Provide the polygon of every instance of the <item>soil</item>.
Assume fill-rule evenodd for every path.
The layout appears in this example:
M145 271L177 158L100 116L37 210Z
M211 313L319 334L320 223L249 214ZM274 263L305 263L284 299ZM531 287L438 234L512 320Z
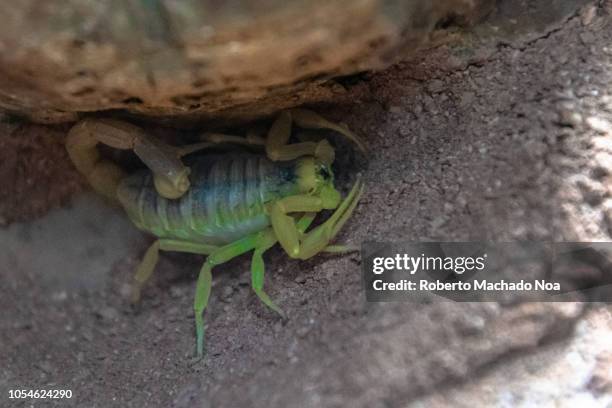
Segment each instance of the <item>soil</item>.
M72 401L10 401L11 406L162 407L340 407L402 407L419 398L440 394L501 370L510 362L574 337L574 328L590 307L585 303L438 303L423 305L407 303L366 303L362 289L358 254L341 257L323 255L306 262L291 261L277 247L268 252L266 290L289 315L284 322L261 305L249 287L249 258L244 256L217 268L211 301L206 316L207 358L192 362L194 342L192 296L201 257L165 253L138 309L132 309L128 302L130 275L146 247L141 238L129 238L138 244L109 267L97 284L69 287L63 270L51 264L38 273L19 266L32 250L0 254L0 390L4 399L9 388L54 388L74 390ZM363 171L368 189L339 240L345 242L380 241L555 240L611 241L612 225L612 19L604 7L589 5L529 34L481 41L476 33L463 34L468 46L440 46L381 72L354 77L342 83L353 104L314 106L331 119L342 121L367 139L371 152L367 162L347 151L339 159L340 182L346 186L357 171ZM54 162L65 180L50 197L64 197L79 187L73 173L62 171L66 159L59 154ZM19 210L31 217L38 195L24 195L20 205L6 209L5 220L21 219ZM115 217L95 208L98 224ZM37 177L37 166L29 163L34 179L46 186L49 179ZM64 200L53 198L48 201L55 207Z
M66 131L65 127L52 128L44 126L14 122L0 116L0 149L2 156L0 163L0 178L3 182L0 191L0 226L5 226L16 221L26 221L44 215L52 208L67 204L73 194L83 189L84 184L70 163L62 141Z

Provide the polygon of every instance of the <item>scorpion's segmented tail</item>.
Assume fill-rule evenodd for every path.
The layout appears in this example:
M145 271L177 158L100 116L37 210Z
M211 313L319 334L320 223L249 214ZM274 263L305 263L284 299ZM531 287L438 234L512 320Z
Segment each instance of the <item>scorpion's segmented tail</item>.
M116 194L117 188L120 182L126 175L124 171L118 166L110 161L101 157L97 149L98 139L94 136L93 129L90 128L88 121L85 120L73 126L68 135L66 142L66 148L71 159L78 171L86 177L89 183L95 191L101 194L113 202L119 205Z

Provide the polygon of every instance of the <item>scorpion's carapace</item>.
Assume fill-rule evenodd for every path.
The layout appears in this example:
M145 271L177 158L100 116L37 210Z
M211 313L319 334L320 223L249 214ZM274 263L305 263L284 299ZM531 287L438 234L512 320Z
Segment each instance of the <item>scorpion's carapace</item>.
M71 159L97 191L120 203L136 226L154 235L158 238L148 249L136 272L133 299L138 301L142 287L151 275L158 260L159 250L195 253L208 256L199 274L194 302L198 357L203 354L203 312L207 305L211 288L212 268L246 252L253 251L251 270L253 289L262 302L280 314L285 315L263 290L264 276L263 253L278 242L290 258L307 259L322 251L341 252L350 248L340 245L328 246L354 211L363 191L363 185L359 178L344 200L336 189L331 165L334 159L334 150L326 139L289 144L292 120L301 127L333 129L343 134L364 150L364 143L345 126L327 121L314 112L299 109L282 113L272 126L266 139L248 138L217 134L207 135L202 143L183 147L173 147L146 135L142 129L128 123L106 119L85 119L71 129L66 145ZM98 142L122 149L133 149L150 170L127 175L115 164L101 158L96 149ZM183 156L214 146L219 143L264 145L266 155L239 153L193 155L182 161ZM316 214L325 209L335 210L329 219L314 229L307 231Z

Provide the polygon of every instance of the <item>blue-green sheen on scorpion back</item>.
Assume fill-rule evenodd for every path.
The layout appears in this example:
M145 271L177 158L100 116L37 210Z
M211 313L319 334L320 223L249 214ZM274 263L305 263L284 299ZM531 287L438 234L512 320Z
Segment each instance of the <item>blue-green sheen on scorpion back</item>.
M299 193L298 170L299 161L281 162L272 162L264 156L247 154L234 154L230 155L201 155L187 161L191 168L192 187L181 199L172 200L161 197L155 190L152 176L149 171L138 172L126 178L119 186L117 196L133 222L140 228L162 238L170 238L200 242L215 245L227 244L251 233L262 230L270 225L270 220L265 211L265 204L273 200Z

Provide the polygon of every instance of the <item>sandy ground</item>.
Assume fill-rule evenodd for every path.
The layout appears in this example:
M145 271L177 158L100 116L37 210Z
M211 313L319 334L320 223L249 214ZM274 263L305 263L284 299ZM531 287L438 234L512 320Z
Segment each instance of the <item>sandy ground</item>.
M75 196L71 204L57 209L81 184L74 172L62 169L67 159L59 149L52 160L59 168L62 190L56 196L47 184L48 171L24 169L33 191L54 196L51 213L26 223L10 223L42 212L28 204L27 193L17 197L2 211L6 226L0 232L0 394L2 406L157 407L366 407L443 406L451 401L460 406L569 406L577 401L606 407L611 390L610 360L606 345L584 346L610 333L609 306L575 303L551 304L367 304L362 293L359 254L342 257L320 256L306 262L291 261L276 247L267 254L267 291L289 315L285 323L263 307L249 288L249 257L242 257L217 268L210 306L206 315L208 355L202 362L192 362L194 344L192 298L201 257L172 254L164 255L137 311L128 302L131 274L150 239L135 231L121 214L90 195ZM612 18L602 9L587 6L528 32L484 41L478 32L466 35L462 46L442 46L379 73L347 78L340 82L354 103L340 106L319 106L314 108L365 136L372 152L367 163L346 149L339 159L340 184L347 186L354 173L363 171L367 184L366 193L340 240L357 243L367 240L611 240L612 224ZM70 388L75 395L71 401L5 401L9 388ZM524 384L550 375L560 380L537 390ZM578 348L582 359L564 367L554 356L572 355ZM2 147L27 156L19 147L23 137ZM481 30L499 31L494 19ZM559 400L559 388L576 390ZM4 160L3 174L17 171ZM541 370L523 362L535 357ZM576 377L562 377L570 370Z

